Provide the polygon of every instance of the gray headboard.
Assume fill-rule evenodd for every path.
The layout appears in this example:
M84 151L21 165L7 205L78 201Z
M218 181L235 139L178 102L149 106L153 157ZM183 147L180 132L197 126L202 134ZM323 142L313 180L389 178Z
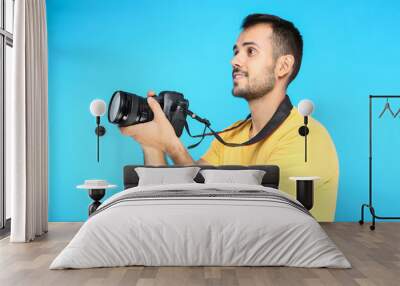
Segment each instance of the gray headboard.
M262 183L263 186L270 187L278 189L279 183L279 167L275 165L254 165L250 166L232 165L215 166L205 165L195 165L203 169L216 169L227 170L254 169L267 171L263 178ZM137 167L158 167L156 166L130 165L124 166L124 189L138 186L139 177L134 169ZM204 183L204 179L199 172L194 180L199 183ZM160 167L176 168L183 167L189 167L187 166L178 166L173 165L169 166L157 166Z

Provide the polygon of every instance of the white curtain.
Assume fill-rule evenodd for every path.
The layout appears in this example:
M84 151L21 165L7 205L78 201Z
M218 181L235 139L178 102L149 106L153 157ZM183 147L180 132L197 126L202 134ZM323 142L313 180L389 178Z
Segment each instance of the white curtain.
M6 116L6 187L10 187L11 197L11 231L10 242L26 242L30 241L46 232L48 228L48 119L48 70L46 9L45 0L16 0L15 4L13 53L14 53L13 88L10 98L6 98L7 105Z

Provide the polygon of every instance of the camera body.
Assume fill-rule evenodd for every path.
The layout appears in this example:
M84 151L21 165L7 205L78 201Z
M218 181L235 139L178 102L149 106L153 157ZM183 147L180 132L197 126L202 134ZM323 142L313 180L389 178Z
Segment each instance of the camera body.
M117 91L113 93L110 101L108 111L108 119L110 123L116 124L121 127L123 127L151 121L155 117L145 98L135 94L123 91ZM174 129L177 136L180 137L186 122L186 116L189 104L188 100L184 98L183 94L173 91L163 91L159 93L159 95L153 97L160 105Z

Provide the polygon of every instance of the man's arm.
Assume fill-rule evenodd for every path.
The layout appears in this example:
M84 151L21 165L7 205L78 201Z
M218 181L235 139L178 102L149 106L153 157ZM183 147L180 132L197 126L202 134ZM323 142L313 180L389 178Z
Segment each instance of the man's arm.
M167 165L164 152L161 151L161 150L148 146L142 146L144 158L144 165L163 166Z
M142 146L144 157L144 165L163 166L167 165L165 154L161 150L157 149L147 146ZM180 165L210 165L206 160L201 159L194 161L188 153L186 149L183 148L181 153L174 154L171 158L175 164Z
M168 165L166 159L166 154L161 150L148 146L142 146L144 157L144 165L163 166ZM211 165L205 160L200 158L199 160L195 161L193 159L182 144L181 148L178 148L174 151L178 152L170 156L174 163L178 165Z
M196 161L196 164L199 165L212 165L210 163L205 160L200 158L200 159Z
M197 160L199 161L194 161L192 157L190 155L187 150L183 145L181 141L178 139L176 143L167 152L170 157L176 165L206 165L209 163L208 162L202 159Z
M166 117L158 102L152 98L155 94L154 92L150 91L147 99L149 106L153 112L154 116L153 121L125 127L120 127L120 130L123 135L129 136L143 146L144 156L145 165L151 164L154 165L166 165L166 161L164 155L165 154L169 155L176 165L187 165L202 164L206 163L204 160L194 161L176 134L174 129L169 121Z

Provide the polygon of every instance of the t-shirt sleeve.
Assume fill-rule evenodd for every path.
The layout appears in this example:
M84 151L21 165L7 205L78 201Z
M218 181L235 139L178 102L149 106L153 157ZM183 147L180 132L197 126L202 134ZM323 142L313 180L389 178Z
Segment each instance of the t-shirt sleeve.
M221 143L218 140L214 139L211 143L211 144L209 148L206 152L201 158L202 159L206 161L208 163L212 165L220 165L222 153L221 147Z

